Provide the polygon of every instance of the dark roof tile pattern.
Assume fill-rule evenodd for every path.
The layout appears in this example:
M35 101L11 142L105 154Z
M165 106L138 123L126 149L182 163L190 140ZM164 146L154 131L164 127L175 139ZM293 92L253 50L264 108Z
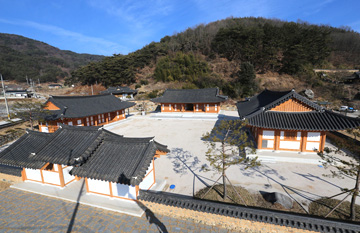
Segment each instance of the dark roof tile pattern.
M70 126L61 124L59 129L54 133L52 138L37 152L30 157L34 160L45 162L56 163L54 164L72 165L77 158L81 159L81 157L85 152L93 143L101 133L100 127L90 126L86 127L80 126Z
M140 190L138 198L139 200L146 201L179 208L208 213L235 218L266 223L300 229L317 232L324 232L328 233L333 232L343 232L360 233L359 227L358 223L343 220L327 219L321 217L275 210L254 207L237 205L228 203L223 203L206 200L196 199L186 196L169 193Z
M154 138L121 138L114 136L109 136L104 138L104 139L83 165L75 167L71 170L71 174L83 177L114 182L129 185L138 185L142 181L151 162L157 150L161 150L165 152L169 152L166 146L159 144L152 139ZM162 145L159 147L156 145Z
M25 134L3 151L0 154L0 164L11 166L29 168L34 169L38 169L44 166L47 162L40 161L36 161L29 158L30 154L37 151L44 146L53 135L50 134L27 130Z
M284 112L266 111L252 117L248 119L248 123L253 126L264 128L273 129L295 130L318 131L334 131L355 128L360 126L360 119L353 118L344 116L336 113L326 110L322 112L313 111L307 112Z
M151 101L158 103L217 103L222 102L227 100L227 96L225 96L219 95L219 89L217 88L208 88L204 89L169 89L164 92L163 96L156 98L152 99Z
M360 127L360 119L348 117L326 110L302 96L298 94L293 90L290 91L280 92L266 90L246 101L238 102L237 105L239 115L241 119L246 119L249 125L264 128L273 129L294 130L317 131L329 131L342 130L352 128ZM271 109L288 100L293 98L312 108L314 111L300 112L289 112L271 111Z
M49 98L47 102L51 102L56 106L60 108L60 110L56 110L50 111L50 115L46 117L46 120L54 120L62 118L75 118L84 117L112 112L117 111L131 107L135 105L135 103L123 101L112 95L95 95L91 96L53 96Z
M124 87L118 86L116 87L110 87L106 90L100 92L100 94L116 94L114 95L121 94L131 94L136 95L138 91L136 90L134 90L128 87Z

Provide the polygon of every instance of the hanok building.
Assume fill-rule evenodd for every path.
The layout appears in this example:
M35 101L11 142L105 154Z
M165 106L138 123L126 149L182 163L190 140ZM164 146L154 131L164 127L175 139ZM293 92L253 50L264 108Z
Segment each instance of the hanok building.
M83 127L60 125L59 130L52 134L29 131L0 154L0 164L23 168L22 177L24 181L37 182L54 186L65 187L69 184L82 178L85 178L87 192L132 200L136 200L140 189L148 190L156 183L154 159L169 152L166 146L159 144L151 138L127 138L108 131L100 127Z
M223 96L219 94L219 88L208 88L206 89L169 89L164 92L163 96L156 98L152 99L153 102L160 104L161 108L161 112L176 112L211 113L220 113L220 103L227 100L227 96Z
M95 95L91 96L53 96L49 98L45 104L45 109L49 110L49 115L45 119L45 123L40 123L39 128L41 132L55 132L61 123L70 125L85 126L100 126L121 120L126 119L125 109L133 106L136 104L124 101L124 102L112 95Z
M325 109L305 98L297 93L293 90L289 91L280 92L265 90L259 94L245 101L237 103L238 112L241 119L247 120L247 122L257 143L257 149L280 150L306 152L314 152L314 150L323 151L325 144L326 132L331 131L335 131L353 128L360 126L360 120L353 118L344 116Z
M110 87L106 90L105 91L101 91L100 94L110 94L115 96L121 99L122 100L133 100L137 93L137 90L130 89L129 87L124 87L119 86L115 87Z

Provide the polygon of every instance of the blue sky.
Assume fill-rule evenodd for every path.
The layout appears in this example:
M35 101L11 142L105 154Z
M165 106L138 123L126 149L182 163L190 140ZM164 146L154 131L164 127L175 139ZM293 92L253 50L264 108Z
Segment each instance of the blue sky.
M249 16L271 18L275 18L288 21L295 21L299 19L310 23L331 25L335 27L348 26L360 33L360 0L260 0L256 1L246 0L137 0L28 0L0 0L0 32L5 33L17 34L44 42L61 49L82 53L109 55L117 53L126 54L137 50L153 41L159 41L162 37L183 31L202 23L207 23L229 17L244 17Z

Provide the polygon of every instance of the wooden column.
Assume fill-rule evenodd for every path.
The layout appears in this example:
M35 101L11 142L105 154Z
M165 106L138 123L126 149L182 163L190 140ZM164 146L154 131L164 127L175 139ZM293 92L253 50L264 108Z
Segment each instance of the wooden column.
M196 104L193 104L193 111L195 114L196 110Z
M86 188L87 193L89 193L89 187L87 178L85 178Z
M26 179L26 173L25 168L23 168L21 173L22 179L22 181L25 181Z
M280 130L275 130L274 134L275 138L274 145L274 150L279 150L280 138Z
M301 131L301 141L300 150L301 152L305 152L306 150L307 134L307 132L305 131Z
M109 184L110 196L113 197L112 186L110 181Z
M320 141L319 150L321 152L325 151L324 150L326 139L326 132L322 131L321 134L320 140L322 141Z
M261 149L262 147L262 134L263 130L259 128L257 128L257 136L258 134L257 142L258 146L257 144L257 149Z
M63 187L65 186L63 171L62 166L60 164L56 164L58 167L60 182L60 186ZM55 167L55 164L54 165Z
M138 199L139 191L139 185L137 185L135 186L136 194L136 201Z

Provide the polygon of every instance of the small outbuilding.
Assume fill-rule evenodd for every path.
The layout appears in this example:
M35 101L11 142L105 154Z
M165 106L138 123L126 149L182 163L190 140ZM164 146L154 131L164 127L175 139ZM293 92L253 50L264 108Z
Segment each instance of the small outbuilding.
M223 96L219 94L219 88L208 88L204 89L169 89L164 92L163 96L150 100L161 105L161 112L176 112L211 113L220 113L220 104L227 100L227 96Z
M101 91L100 94L110 94L115 96L121 99L122 100L133 100L137 93L137 90L134 90L128 87L125 87L118 86L114 87L110 87L106 90L105 91Z
M266 90L249 99L237 103L238 112L241 119L246 120L257 143L257 149L278 150L306 152L314 152L314 150L323 151L325 146L326 132L355 128L360 126L360 119L348 117L342 115L328 110L316 104L292 90L282 92Z
M49 110L49 114L45 117L45 121L39 125L40 132L54 132L58 129L60 124L64 124L80 126L100 126L121 120L126 119L125 109L129 108L135 105L134 103L123 101L112 95L95 95L91 96L51 96L45 104L45 109Z

